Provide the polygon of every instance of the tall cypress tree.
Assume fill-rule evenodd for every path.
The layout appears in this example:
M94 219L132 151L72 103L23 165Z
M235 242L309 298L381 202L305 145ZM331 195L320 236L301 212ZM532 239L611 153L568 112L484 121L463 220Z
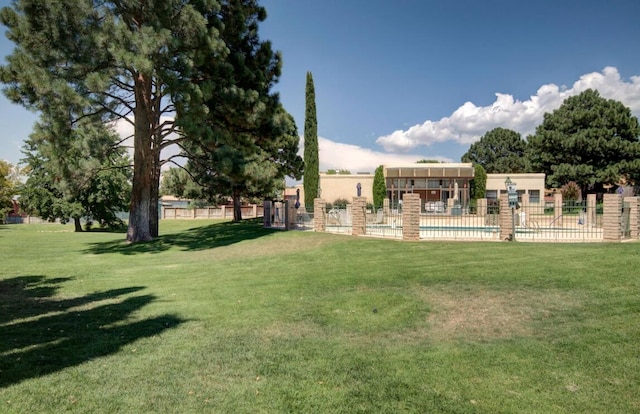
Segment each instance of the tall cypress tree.
M314 84L311 72L307 72L306 81L306 104L304 134L304 183L305 207L308 211L313 209L314 199L318 197L319 171L319 160L316 113L315 96Z

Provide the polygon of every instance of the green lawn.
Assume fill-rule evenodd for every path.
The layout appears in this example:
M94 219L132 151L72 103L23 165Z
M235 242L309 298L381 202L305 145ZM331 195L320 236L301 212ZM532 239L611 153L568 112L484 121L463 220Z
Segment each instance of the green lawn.
M305 232L282 232L262 229L257 222L162 221L160 239L148 244L126 246L123 234L93 232L74 234L70 225L0 225L0 413L120 412L127 413L353 413L440 412L463 413L631 413L640 411L640 243L605 244L567 244L404 242Z

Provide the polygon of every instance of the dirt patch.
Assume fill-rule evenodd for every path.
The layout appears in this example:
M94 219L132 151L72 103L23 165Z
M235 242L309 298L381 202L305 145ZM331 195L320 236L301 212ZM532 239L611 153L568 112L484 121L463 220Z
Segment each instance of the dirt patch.
M311 323L303 322L277 322L268 326L267 326L261 330L259 335L264 342L270 342L275 339L287 339L291 338L298 339L307 337L318 336L318 327Z
M431 311L427 319L430 335L433 339L448 340L461 339L469 341L484 341L534 335L534 320L547 317L560 310L577 305L574 298L565 293L557 292L523 290L517 291L495 291L482 288L453 292L447 289L422 288L418 295L429 305Z

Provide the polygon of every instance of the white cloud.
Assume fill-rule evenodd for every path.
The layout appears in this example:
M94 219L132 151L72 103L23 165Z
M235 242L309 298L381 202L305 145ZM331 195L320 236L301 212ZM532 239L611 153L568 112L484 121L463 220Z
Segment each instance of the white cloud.
M535 132L536 126L542 122L544 113L557 109L567 97L576 95L587 89L597 89L602 97L617 100L629 107L635 116L640 116L640 76L632 76L628 82L624 81L615 67L606 67L601 73L595 72L583 75L569 89L559 87L554 84L547 84L540 87L535 95L524 101L515 100L511 94L496 93L496 101L488 106L479 107L471 102L466 102L449 116L436 121L427 120L422 124L413 126L406 130L397 130L388 135L379 137L376 142L387 151L396 152L404 152L422 145L429 145L440 142L451 141L463 144L469 144L476 141L487 132L497 127L504 127L518 132L524 137Z
M349 170L354 174L358 172L368 172L373 173L379 165L385 165L413 163L422 159L431 159L443 161L451 161L450 159L437 156L427 156L416 154L400 154L389 152L380 152L350 144L339 143L323 137L318 137L319 165L320 171L326 171L330 169L345 169ZM301 136L299 154L303 156L304 139Z

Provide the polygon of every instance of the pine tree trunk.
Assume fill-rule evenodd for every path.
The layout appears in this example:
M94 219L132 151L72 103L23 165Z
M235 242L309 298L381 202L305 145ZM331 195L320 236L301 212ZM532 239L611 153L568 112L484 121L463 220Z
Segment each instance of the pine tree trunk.
M238 190L234 189L233 192L233 206L234 216L233 221L237 222L242 220L241 202L241 198L240 194Z
M151 80L148 76L138 73L135 79L135 93L136 105L134 113L135 118L134 139L134 168L132 192L127 236L126 240L131 243L153 240L150 228L150 209L152 190L153 160L151 126Z
M149 215L149 225L151 236L155 238L159 236L159 188L161 171L160 173L160 154L159 145L154 146L153 155L152 179L150 203L149 208L150 208Z
M80 221L80 217L74 217L74 231L77 232L83 232L82 226Z

